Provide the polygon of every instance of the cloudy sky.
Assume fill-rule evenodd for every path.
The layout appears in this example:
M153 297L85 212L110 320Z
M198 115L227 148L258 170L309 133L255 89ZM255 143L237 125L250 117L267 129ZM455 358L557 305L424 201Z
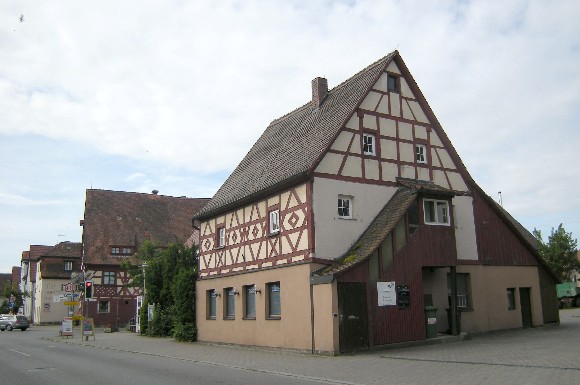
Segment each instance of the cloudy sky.
M85 192L89 188L144 192L156 189L168 196L211 197L270 121L305 103L310 97L310 80L319 75L328 78L330 88L397 48L469 170L484 190L496 200L501 190L504 207L530 230L541 229L546 236L560 223L578 239L580 235L580 168L577 163L580 134L580 4L577 0L499 1L397 1L393 0L295 1L211 0L67 1L0 0L0 272L9 272L30 244L53 245L63 240L80 241Z

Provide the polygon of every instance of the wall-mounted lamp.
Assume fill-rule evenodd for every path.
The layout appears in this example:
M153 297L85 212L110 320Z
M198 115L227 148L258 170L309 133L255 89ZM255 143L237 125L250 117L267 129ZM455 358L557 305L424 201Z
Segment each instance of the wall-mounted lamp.
M215 290L214 291L214 295L217 297L221 297L221 293L219 291Z
M233 291L234 289L234 295L239 295L240 293L238 292L240 291L234 288Z
M261 292L262 292L260 288L256 286L254 286L255 293L257 293L261 294Z

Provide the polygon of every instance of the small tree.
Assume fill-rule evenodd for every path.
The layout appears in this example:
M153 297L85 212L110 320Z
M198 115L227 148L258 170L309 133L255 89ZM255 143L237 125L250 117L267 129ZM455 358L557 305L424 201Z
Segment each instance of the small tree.
M196 337L195 314L195 283L197 276L197 250L195 246L187 247L181 243L173 244L163 247L146 242L138 250L133 260L123 265L129 272L131 279L128 285L142 287L145 283L146 294L142 307L146 307L150 304L155 304L153 319L148 324L142 323L142 331L150 336L172 336L181 341L194 341ZM145 276L143 276L143 265L146 261ZM142 321L145 313L142 308Z
M580 270L580 262L577 256L577 240L572 238L572 233L567 233L561 223L555 231L552 227L551 235L547 238L549 242L545 243L542 238L541 230L534 229L534 235L538 242L538 251L544 260L554 273L564 281L568 281L575 270Z

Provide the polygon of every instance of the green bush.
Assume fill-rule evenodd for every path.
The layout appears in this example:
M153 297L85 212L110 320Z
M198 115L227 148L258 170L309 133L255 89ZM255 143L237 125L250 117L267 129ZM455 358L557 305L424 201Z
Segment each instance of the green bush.
M177 341L186 342L191 342L196 341L197 337L197 331L196 327L194 323L187 323L181 324L182 323L175 325L173 336Z
M173 318L171 310L157 310L157 306L154 315L153 320L149 321L147 333L148 336L162 337L171 336L173 331Z

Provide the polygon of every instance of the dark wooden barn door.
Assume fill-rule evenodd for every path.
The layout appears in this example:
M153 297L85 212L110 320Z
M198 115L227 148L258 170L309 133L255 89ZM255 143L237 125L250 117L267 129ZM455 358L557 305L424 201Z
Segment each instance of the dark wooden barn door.
M533 326L532 317L531 299L530 294L530 288L520 288L519 290L522 320L522 324L523 328L529 328Z
M338 282L339 332L340 352L342 353L368 349L368 326L366 283L342 283Z

